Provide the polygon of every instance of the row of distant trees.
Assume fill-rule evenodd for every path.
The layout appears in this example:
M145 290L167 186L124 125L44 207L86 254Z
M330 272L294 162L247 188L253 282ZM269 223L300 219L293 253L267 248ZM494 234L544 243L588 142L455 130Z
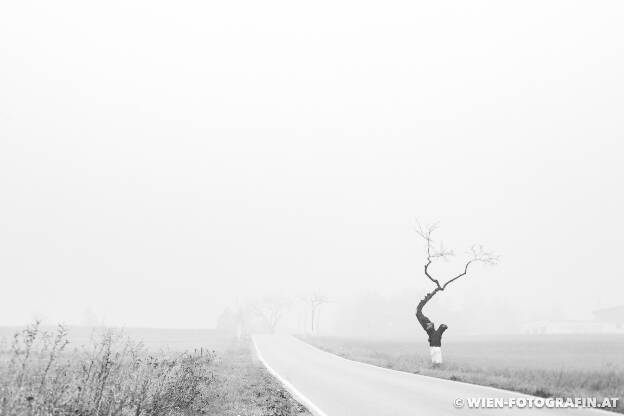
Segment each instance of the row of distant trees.
M319 292L313 292L294 298L278 295L269 295L248 301L240 305L226 308L219 317L217 323L217 329L233 333L239 338L243 338L254 332L274 333L280 321L298 304L303 307L303 328L305 335L315 335L319 333L320 312L323 305L330 302L329 296Z

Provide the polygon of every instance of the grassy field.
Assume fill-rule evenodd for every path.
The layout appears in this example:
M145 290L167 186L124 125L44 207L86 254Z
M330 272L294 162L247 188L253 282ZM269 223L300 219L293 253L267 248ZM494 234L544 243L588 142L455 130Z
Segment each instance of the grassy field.
M61 327L52 332L34 325L17 332L0 346L0 415L169 415L280 416L309 415L268 373L252 354L250 342L238 342L221 334L211 337L204 333L199 339L186 332L177 333L177 338L167 331L147 334L157 339L164 349L159 350L148 348L124 334L113 331L105 331L72 344L68 331ZM180 349L181 344L190 348Z
M480 338L461 341L450 341L443 346L445 363L439 368L431 367L428 355L428 347L425 341L377 341L328 337L309 338L304 340L322 349L347 358L397 370L517 391L543 397L620 397L617 411L624 414L624 336L560 336Z

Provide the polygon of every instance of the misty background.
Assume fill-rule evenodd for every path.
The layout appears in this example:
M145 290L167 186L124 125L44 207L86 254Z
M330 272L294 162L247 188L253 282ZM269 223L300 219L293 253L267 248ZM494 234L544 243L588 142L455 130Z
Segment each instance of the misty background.
M424 244L414 230L416 220L441 223L436 235L459 254L455 261L432 268L440 278L461 272L464 251L477 242L502 255L498 267L478 266L430 304L431 318L468 333L502 333L519 331L523 323L543 319L591 319L595 309L621 305L624 286L620 256L624 249L623 145L624 133L624 6L621 2L533 1L512 4L492 1L464 2L280 1L178 2L130 0L105 2L45 1L3 2L0 12L0 325L21 325L38 318L50 323L172 328L213 328L222 309L268 293L289 296L320 290L333 299L322 311L320 333L364 333L391 325L391 334L413 334L420 330L413 314L417 302L432 287L423 274ZM297 318L292 315L281 330L295 330Z

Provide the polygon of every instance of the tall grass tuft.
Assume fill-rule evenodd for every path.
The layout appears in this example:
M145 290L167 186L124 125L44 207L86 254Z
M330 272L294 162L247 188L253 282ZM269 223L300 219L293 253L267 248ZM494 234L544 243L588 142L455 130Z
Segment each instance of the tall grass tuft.
M139 343L134 342L120 334L105 332L94 341L90 348L81 347L68 351L69 342L66 329L60 325L53 333L43 331L37 322L14 335L10 343L0 351L0 415L68 415L81 416L104 415L109 416L124 415L172 415L200 411L206 406L211 385L214 381L212 366L214 356L210 354L151 354Z

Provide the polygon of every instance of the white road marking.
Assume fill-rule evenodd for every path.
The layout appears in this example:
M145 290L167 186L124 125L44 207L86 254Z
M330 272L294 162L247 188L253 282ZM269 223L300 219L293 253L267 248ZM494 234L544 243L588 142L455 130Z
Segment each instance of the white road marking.
M256 342L255 338L251 338L254 345L254 348L259 359L269 372L271 374L294 396L295 396L297 400L316 416L329 416L317 406L308 398L304 395L289 382L282 377L266 362L258 348Z

